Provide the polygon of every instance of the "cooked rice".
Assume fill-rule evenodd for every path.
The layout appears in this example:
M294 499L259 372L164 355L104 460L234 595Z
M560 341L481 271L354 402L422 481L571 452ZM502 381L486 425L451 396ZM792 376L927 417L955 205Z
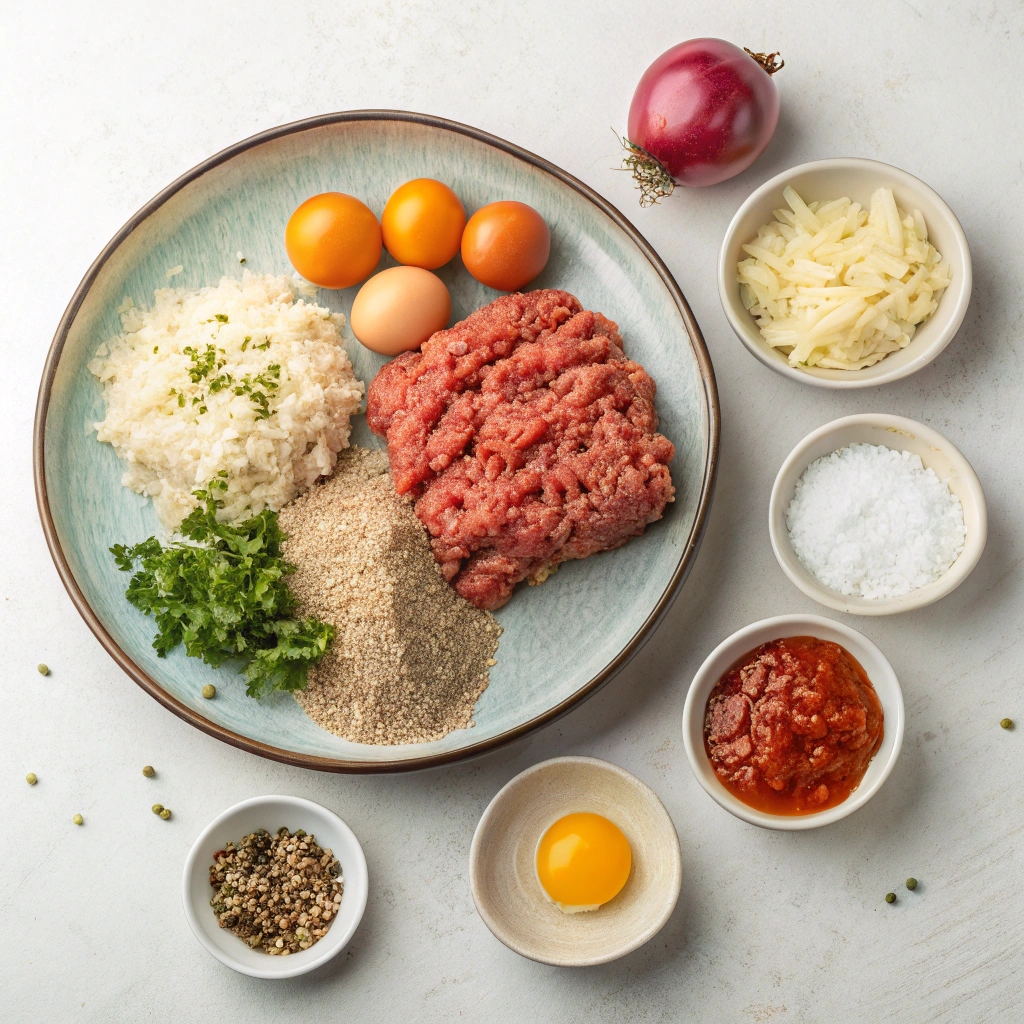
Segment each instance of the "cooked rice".
M151 496L160 521L172 532L198 503L193 492L219 480L223 519L234 520L268 507L277 510L334 468L338 451L348 446L351 416L358 409L365 387L356 379L339 334L345 317L295 296L297 283L287 276L257 275L244 271L240 281L223 278L218 286L195 290L158 288L153 309L140 310L127 298L119 309L124 333L99 348L88 369L103 383L107 414L95 426L99 440L110 443L127 465L121 483L139 493Z

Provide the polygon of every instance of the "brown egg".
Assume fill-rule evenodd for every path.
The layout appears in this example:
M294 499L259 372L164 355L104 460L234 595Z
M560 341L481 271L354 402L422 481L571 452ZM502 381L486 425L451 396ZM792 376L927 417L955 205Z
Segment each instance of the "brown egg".
M411 266L399 266L382 271L369 279L358 292L352 306L350 325L355 336L364 346L382 355L393 356L420 347L433 333L446 327L451 313L450 293L439 277L427 270Z

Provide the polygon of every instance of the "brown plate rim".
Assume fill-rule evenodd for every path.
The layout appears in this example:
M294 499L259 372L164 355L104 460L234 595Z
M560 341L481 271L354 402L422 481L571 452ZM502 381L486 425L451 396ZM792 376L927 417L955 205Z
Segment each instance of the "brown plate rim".
M46 542L62 582L80 615L105 649L126 674L167 709L196 728L230 745L278 762L321 771L354 774L394 773L447 765L492 751L560 718L597 691L616 675L642 647L669 609L691 567L705 531L717 473L720 438L720 409L714 371L704 339L686 300L669 270L648 242L618 209L574 176L541 157L485 131L438 116L399 110L367 109L324 114L281 125L256 134L223 149L184 173L138 210L103 248L80 282L59 323L46 360L38 394L33 433L33 470L37 505ZM620 652L605 668L561 703L515 728L457 750L402 760L348 761L298 753L256 741L209 721L168 693L119 647L86 600L63 553L49 507L45 475L45 429L51 389L68 332L98 274L112 254L141 223L181 189L215 167L262 144L305 131L348 122L393 121L417 124L460 134L500 150L543 171L575 190L617 224L633 241L658 273L678 308L696 358L704 388L708 421L708 446L696 517L672 578L644 623Z

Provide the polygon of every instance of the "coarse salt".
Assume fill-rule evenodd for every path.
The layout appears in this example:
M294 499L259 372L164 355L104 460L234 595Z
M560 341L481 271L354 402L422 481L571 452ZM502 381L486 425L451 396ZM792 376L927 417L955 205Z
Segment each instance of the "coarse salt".
M965 531L962 504L943 481L913 453L862 443L846 447L814 461L799 479L785 516L793 549L806 569L823 585L839 594L875 599L900 597L941 578L964 549Z

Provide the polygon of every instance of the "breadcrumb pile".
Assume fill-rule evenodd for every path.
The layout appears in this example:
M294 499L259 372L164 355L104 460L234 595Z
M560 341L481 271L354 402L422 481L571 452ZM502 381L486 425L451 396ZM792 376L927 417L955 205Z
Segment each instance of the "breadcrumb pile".
M322 659L310 669L308 687L294 696L316 724L350 741L382 746L439 740L453 730L472 726L473 707L486 687L502 629L492 615L465 601L446 583L410 501L397 496L385 452L354 447L340 453L334 475L295 500L280 513L280 525L287 535L284 556L298 568L288 581L301 606L301 613L334 625L337 634Z

